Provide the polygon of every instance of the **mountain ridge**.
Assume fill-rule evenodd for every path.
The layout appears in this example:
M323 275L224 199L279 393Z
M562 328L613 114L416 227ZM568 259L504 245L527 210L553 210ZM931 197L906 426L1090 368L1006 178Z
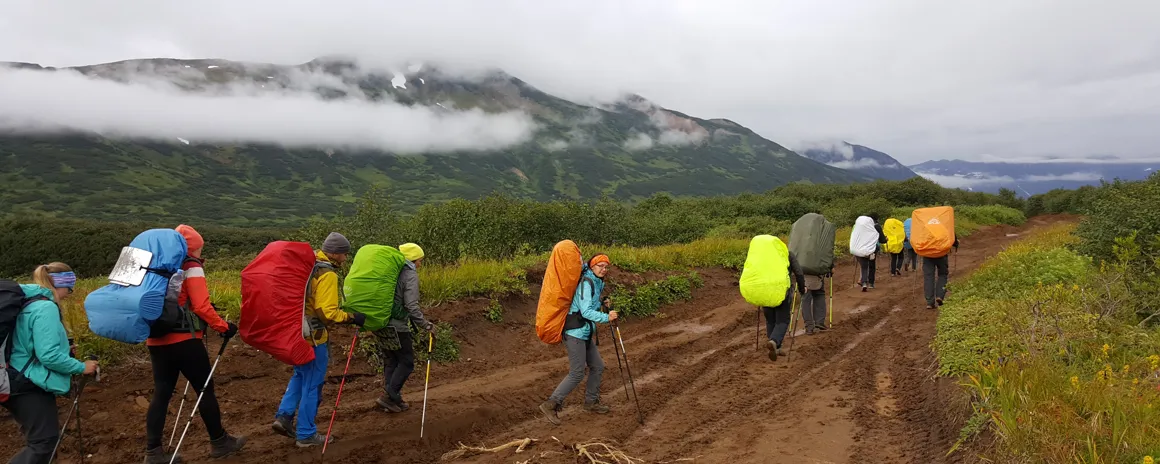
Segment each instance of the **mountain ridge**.
M248 63L225 60L129 60L81 67L51 68L28 63L7 66L27 72L74 72L93 82L115 83L130 88L151 86L181 98L280 98L287 95L315 100L418 109L437 122L478 110L481 118L510 114L525 114L536 128L528 138L501 148L452 148L439 153L390 151L370 146L287 145L269 141L241 143L182 135L170 127L156 136L106 136L91 130L29 134L10 130L0 132L0 159L15 171L0 173L6 187L0 193L7 214L50 214L105 219L177 220L188 217L234 225L284 223L350 208L361 192L373 186L383 187L399 209L414 211L424 203L479 197L495 192L536 200L613 198L632 201L662 192L680 196L728 194L767 190L791 182L857 182L869 177L812 161L726 118L700 119L656 104L636 94L599 107L578 104L544 92L499 69L468 77L455 76L430 65L409 65L394 71L367 69L355 62L326 58L295 65ZM47 195L63 199L50 205L43 200Z
M888 154L862 145L854 144L844 141L827 144L814 144L805 149L800 151L803 156L828 165L858 172L876 178L888 180L904 180L917 176L917 174Z

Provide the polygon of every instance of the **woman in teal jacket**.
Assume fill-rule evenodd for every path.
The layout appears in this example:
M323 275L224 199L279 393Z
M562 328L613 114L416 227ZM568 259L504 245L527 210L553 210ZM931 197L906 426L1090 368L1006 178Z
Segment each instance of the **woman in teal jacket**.
M540 405L540 409L552 424L559 425L558 411L562 408L564 398L574 390L581 382L587 368L588 376L585 398L584 409L591 412L602 414L609 412L609 408L600 403L599 391L604 364L598 350L598 338L595 332L597 323L608 323L617 319L619 314L615 311L605 313L600 311L602 305L601 296L604 286L603 278L607 273L611 263L609 257L598 253L585 266L565 323L563 340L567 351L570 367L569 373L562 381L547 401Z
M11 397L3 405L20 425L25 434L26 446L10 460L10 464L39 464L48 462L59 435L58 414L55 397L67 395L70 389L72 375L95 373L97 361L81 361L71 357L68 338L57 303L72 294L76 278L70 267L60 262L38 266L33 275L35 284L20 285L27 301L16 319L9 365L22 375L11 376Z

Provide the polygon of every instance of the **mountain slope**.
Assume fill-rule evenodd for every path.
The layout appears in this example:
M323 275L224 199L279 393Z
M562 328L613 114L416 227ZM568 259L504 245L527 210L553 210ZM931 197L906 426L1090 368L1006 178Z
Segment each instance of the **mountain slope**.
M916 176L917 174L887 154L867 147L846 142L842 142L834 144L812 147L802 151L803 156L828 165L861 173L874 178L890 180L905 180Z
M258 96L304 93L324 99L398 103L452 114L475 108L490 115L513 110L528 114L537 127L530 139L498 149L445 151L440 153L390 153L382 150L317 144L233 143L182 136L116 137L85 130L37 134L9 130L0 134L0 200L5 214L44 212L58 215L110 219L199 220L233 224L280 224L348 207L359 194L374 184L384 187L398 207L412 211L422 204L457 198L474 198L497 191L530 199L595 198L605 195L631 201L662 191L677 195L713 195L766 190L792 181L847 182L867 180L866 176L821 164L803 157L729 120L696 118L660 107L636 95L602 107L581 105L549 95L501 71L461 78L428 66L411 66L407 72L365 70L351 60L326 58L295 66L243 63L220 60L133 60L71 69L89 77L123 83L162 82L190 94L215 95L236 91L241 86ZM29 72L60 72L27 64L12 64Z
M1110 159L1100 163L1052 161L1031 163L981 162L957 160L934 160L911 166L917 173L946 187L967 189L992 193L1004 188L1014 190L1019 196L1028 196L1046 192L1057 188L1074 189L1086 185L1099 185L1101 180L1143 180L1160 167L1160 162L1135 162Z

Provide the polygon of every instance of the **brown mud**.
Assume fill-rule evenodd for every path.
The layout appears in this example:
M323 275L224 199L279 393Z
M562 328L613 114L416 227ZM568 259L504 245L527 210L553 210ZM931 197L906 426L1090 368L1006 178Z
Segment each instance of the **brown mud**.
M412 410L392 416L373 405L383 386L370 363L355 355L334 429L338 440L327 450L326 463L432 463L459 444L492 447L528 437L539 441L520 454L511 449L453 461L476 463L581 463L569 445L598 441L610 444L645 462L765 463L770 462L835 463L874 462L909 463L962 462L962 455L944 456L958 435L967 409L953 382L935 378L936 362L929 346L935 331L936 312L925 309L920 282L912 273L891 278L886 260L879 260L876 288L864 293L853 287L853 264L845 261L836 268L833 329L808 337L799 324L790 359L771 363L757 345L756 311L739 297L735 272L719 269L700 269L706 285L695 291L693 300L664 307L662 317L625 321L621 328L645 421L637 424L635 405L626 400L608 327L600 327L601 351L605 361L603 401L613 408L609 415L592 415L580 409L581 391L573 392L561 415L563 426L551 427L536 409L568 370L562 347L542 345L534 335L535 295L504 298L504 323L486 321L487 299L461 301L428 309L431 318L452 323L462 349L460 363L432 364L425 437L419 438L425 365L418 365L403 393ZM186 462L283 463L323 462L318 451L297 450L290 439L273 435L269 427L292 369L239 342L228 348L215 377L226 429L250 438L241 455L217 461L208 458L209 445L204 426L196 418L181 452ZM149 362L141 358L105 372L102 383L88 386L81 401L87 462L95 464L141 462L144 446L144 415L152 387ZM952 264L951 281L958 280L1027 231L1071 218L1035 217L1022 227L999 226L982 229L966 239ZM330 374L317 424L325 433L353 331L345 328L332 331ZM11 456L23 442L16 424L9 419L0 424L0 456ZM65 437L57 463L80 462L74 436ZM165 434L168 438L180 399L175 395ZM180 422L183 426L194 397L191 393ZM60 399L62 418L72 402ZM221 339L210 336L211 353Z

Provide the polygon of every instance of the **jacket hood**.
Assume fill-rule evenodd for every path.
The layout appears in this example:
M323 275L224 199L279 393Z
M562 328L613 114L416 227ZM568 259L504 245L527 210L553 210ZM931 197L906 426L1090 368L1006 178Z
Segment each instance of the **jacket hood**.
M41 297L47 298L51 301L55 301L55 293L37 284L20 284L26 298Z

